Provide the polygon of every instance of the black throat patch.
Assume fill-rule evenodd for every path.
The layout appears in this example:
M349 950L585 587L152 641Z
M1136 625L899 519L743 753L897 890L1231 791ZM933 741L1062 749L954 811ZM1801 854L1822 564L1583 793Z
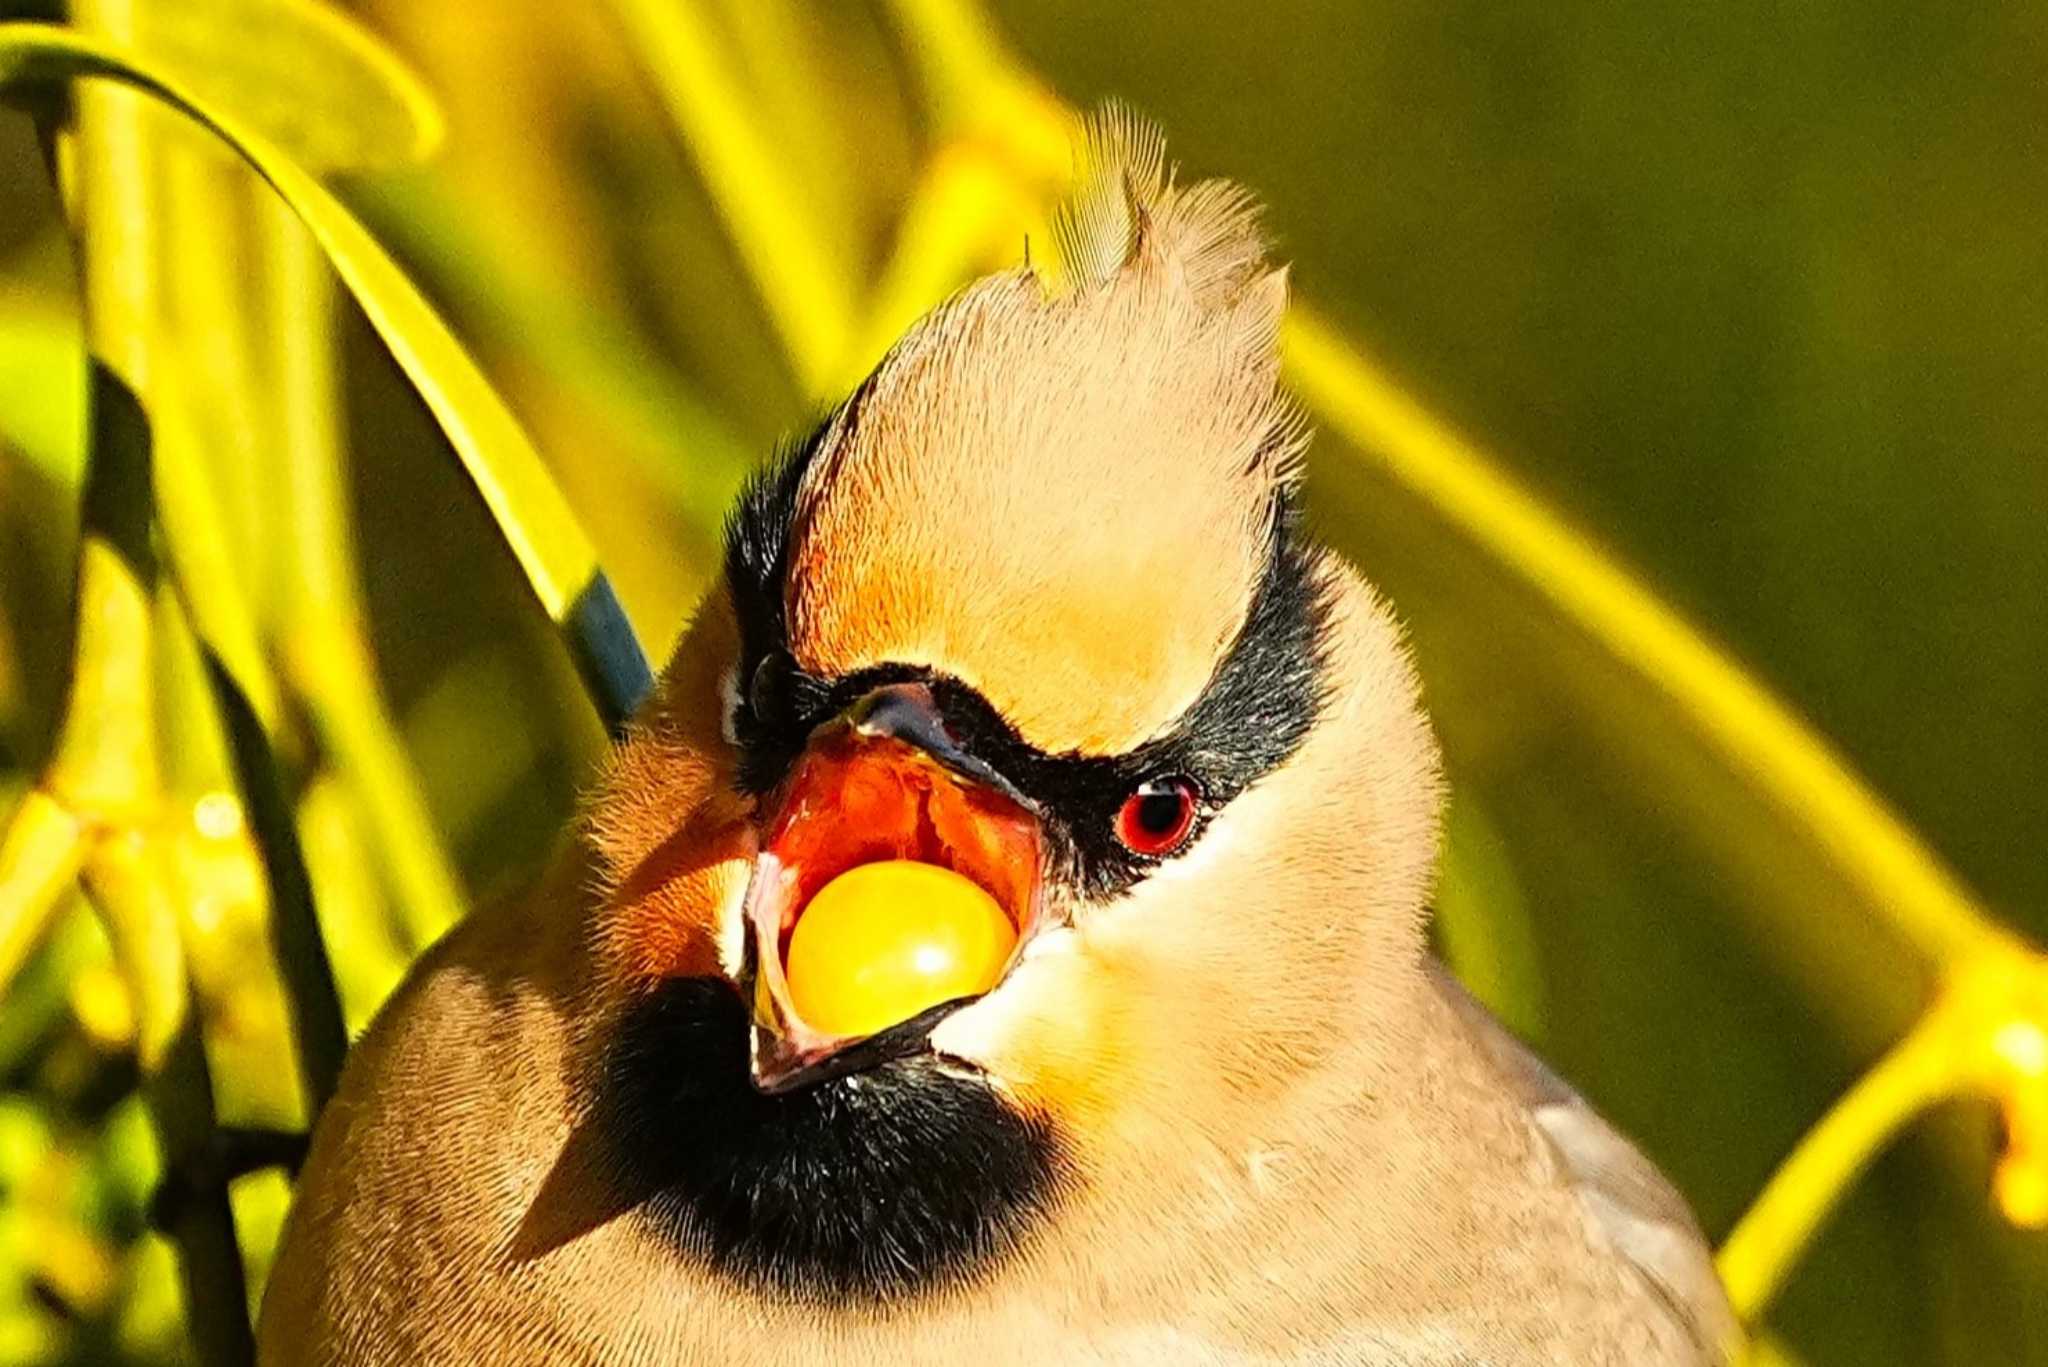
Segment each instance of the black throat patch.
M1064 1167L1056 1137L1046 1123L1018 1112L986 1084L920 1055L781 1095L762 1095L749 1080L747 1018L739 997L722 980L671 979L627 1013L607 1058L594 1130L608 1137L610 1177L637 1198L635 1213L687 1257L750 1289L787 1299L838 1305L889 1301L978 1279L1020 1246L1057 1196Z

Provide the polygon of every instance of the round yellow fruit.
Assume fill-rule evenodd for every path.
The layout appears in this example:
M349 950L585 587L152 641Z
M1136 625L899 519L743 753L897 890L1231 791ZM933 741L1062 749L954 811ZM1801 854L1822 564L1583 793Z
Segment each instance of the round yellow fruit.
M889 1027L939 1003L989 990L1001 976L1017 934L1004 910L985 890L964 876L933 864L899 860L859 865L829 882L812 897L793 930L784 971L796 1014L814 1029L838 1035L867 1035Z

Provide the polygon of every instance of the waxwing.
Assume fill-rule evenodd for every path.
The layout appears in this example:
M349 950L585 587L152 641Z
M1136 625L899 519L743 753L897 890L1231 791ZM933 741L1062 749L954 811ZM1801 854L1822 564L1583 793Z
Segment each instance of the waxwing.
M267 1363L942 1364L1073 1363L1708 1364L1734 1351L1733 1321L1691 1213L1655 1168L1434 965L1425 943L1443 795L1438 755L1398 626L1371 587L1305 533L1298 480L1305 428L1277 387L1285 275L1268 262L1250 197L1226 182L1177 183L1155 132L1113 110L1088 124L1076 187L1036 260L973 284L914 326L852 395L745 490L730 518L726 562L548 876L525 898L476 913L424 957L360 1043L319 1127L262 1311Z

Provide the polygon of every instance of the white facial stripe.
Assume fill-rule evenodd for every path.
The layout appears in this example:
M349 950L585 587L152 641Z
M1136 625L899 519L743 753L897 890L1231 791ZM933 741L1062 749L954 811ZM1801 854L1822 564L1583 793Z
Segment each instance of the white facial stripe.
M748 873L742 873L739 877L723 880L726 889L714 916L714 938L721 968L729 980L737 983L744 968L748 929L746 913L746 901L751 879Z

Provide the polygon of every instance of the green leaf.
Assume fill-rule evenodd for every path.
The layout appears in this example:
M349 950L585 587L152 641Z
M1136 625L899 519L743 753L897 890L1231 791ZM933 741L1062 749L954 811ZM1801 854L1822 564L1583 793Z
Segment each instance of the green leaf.
M597 566L593 547L519 423L468 354L398 265L339 200L255 127L241 111L188 85L179 74L149 58L58 26L0 23L0 87L104 77L147 92L217 135L275 189L306 226L429 408L472 478L544 610L568 633L572 650L610 723L618 724L648 686L646 665Z
M1546 1007L1539 938L1513 866L1511 853L1476 798L1462 792L1452 799L1446 823L1446 853L1436 893L1433 926L1442 958L1472 994L1526 1041L1542 1038Z
M853 313L847 265L830 237L820 232L803 210L808 202L800 182L789 175L789 155L766 138L722 42L698 6L671 0L611 0L610 6L713 199L803 386L816 398L829 394L851 336Z

